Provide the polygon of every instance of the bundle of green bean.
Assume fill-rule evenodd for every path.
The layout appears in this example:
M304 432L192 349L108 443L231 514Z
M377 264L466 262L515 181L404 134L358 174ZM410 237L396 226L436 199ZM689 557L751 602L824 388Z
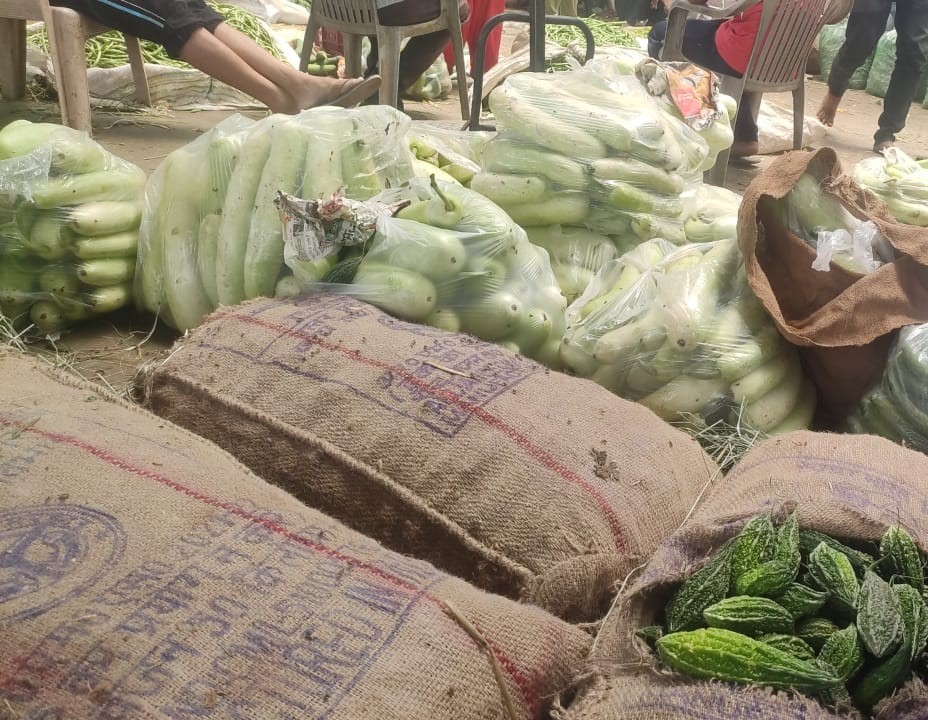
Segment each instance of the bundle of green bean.
M282 58L282 54L275 44L266 26L253 14L237 6L209 1L210 6L225 17L227 23L250 38L277 58ZM115 31L110 31L89 39L85 45L85 55L87 67L104 68L113 68L129 63L124 42L121 34ZM142 57L146 63L183 68L190 68L187 63L170 57L162 46L148 40L140 40ZM28 42L46 52L50 51L45 27L40 27L28 35Z
M638 47L635 35L624 22L612 21L606 21L591 17L582 19L590 29L597 47ZM546 39L566 47L571 42L583 42L584 36L580 29L574 26L547 24L545 28Z

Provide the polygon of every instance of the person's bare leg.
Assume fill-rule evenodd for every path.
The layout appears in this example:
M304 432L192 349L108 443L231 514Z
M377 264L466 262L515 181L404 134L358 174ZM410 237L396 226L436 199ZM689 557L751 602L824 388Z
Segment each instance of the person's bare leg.
M356 98L356 103L379 90L379 79L339 79L312 76L301 72L287 63L274 57L245 35L225 23L221 23L214 30L215 37L259 74L289 96L294 107L290 112L294 112L300 109L334 103L351 91L356 89L361 96Z
M816 115L819 120L825 125L830 127L833 126L836 114L841 100L841 96L834 96L831 92L827 92L822 101Z
M194 31L179 53L180 58L201 71L246 93L263 103L274 112L291 113L299 109L291 95L254 68L214 34L205 29L201 28Z

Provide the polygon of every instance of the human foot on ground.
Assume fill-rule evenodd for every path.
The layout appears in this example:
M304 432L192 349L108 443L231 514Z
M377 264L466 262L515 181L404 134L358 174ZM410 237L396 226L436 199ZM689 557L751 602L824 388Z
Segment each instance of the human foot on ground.
M759 150L759 145L758 141L747 141L735 140L731 147L730 156L734 158L742 158L758 154Z
M875 141L873 148L873 152L878 154L882 154L886 150L894 146L894 140L890 139L884 140Z
M366 78L340 79L312 77L307 75L298 85L289 91L293 99L297 109L307 109L320 106L333 105L343 107L351 107L368 98L379 90L381 82L381 77L376 75Z
M828 92L823 98L816 115L819 121L829 127L833 126L836 114L841 100L841 96L835 96Z

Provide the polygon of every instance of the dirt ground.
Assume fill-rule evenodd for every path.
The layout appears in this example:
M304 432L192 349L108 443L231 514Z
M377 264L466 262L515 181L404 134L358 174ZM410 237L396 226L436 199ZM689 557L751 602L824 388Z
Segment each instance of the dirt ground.
M56 362L67 365L85 377L105 384L120 392L129 388L139 366L168 349L177 336L171 329L155 326L153 318L125 311L67 333L54 347L45 349ZM228 111L166 111L155 114L117 114L98 112L94 113L94 136L104 147L151 173L169 152L191 141L232 113ZM821 145L834 147L846 168L871 154L872 137L881 108L881 100L860 91L849 91L839 112L835 128L829 129ZM913 104L907 127L899 138L899 146L916 158L928 157L928 110ZM432 121L450 127L461 126L458 98L454 96L437 103L406 102L406 111L414 119ZM17 118L58 121L58 105L31 101L0 103L0 127ZM766 155L750 166L730 166L726 185L741 192L756 174L773 159ZM809 79L806 88L806 115L813 115L825 91L825 85L817 79ZM767 97L768 101L788 110L792 107L789 94ZM259 118L263 113L251 110L248 115Z

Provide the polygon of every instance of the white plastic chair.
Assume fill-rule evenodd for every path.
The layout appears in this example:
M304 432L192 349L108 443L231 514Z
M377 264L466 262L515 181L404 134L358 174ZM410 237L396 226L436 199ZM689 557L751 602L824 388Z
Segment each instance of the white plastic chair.
M378 23L376 0L314 0L304 38L299 69L304 72L308 66L316 33L322 27L343 32L347 77L357 77L362 74L361 59L361 42L363 36L372 35L377 37L382 82L379 93L379 103L396 107L399 99L399 58L403 39L447 29L450 33L458 76L458 88L463 120L469 117L469 105L460 17L456 0L441 0L442 11L436 19L419 24L404 26L385 26Z
M805 99L804 94L805 66L814 41L823 25L838 22L849 13L853 0L765 0L757 38L746 70L741 79L721 74L721 91L733 97L740 103L743 92L765 93L770 92L793 92L794 149L801 149L803 145ZM686 60L682 48L685 21L690 12L717 19L730 18L762 0L740 0L729 6L695 5L685 0L674 0L669 12L667 30L661 56L664 61ZM716 164L707 174L708 183L724 185L730 150L719 154Z
M92 119L84 49L87 39L111 30L68 8L50 6L47 0L0 0L0 90L5 99L21 99L25 95L26 20L44 20L49 38L50 54L57 81L59 101L63 125L92 133ZM138 39L124 35L129 60L135 84L135 97L142 104L151 105L150 93Z

